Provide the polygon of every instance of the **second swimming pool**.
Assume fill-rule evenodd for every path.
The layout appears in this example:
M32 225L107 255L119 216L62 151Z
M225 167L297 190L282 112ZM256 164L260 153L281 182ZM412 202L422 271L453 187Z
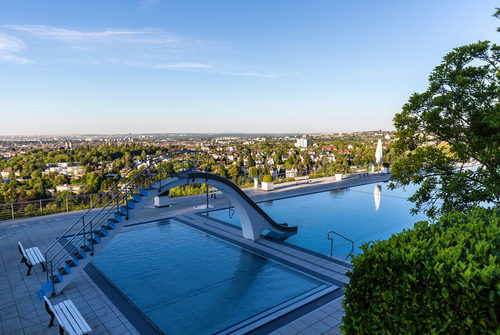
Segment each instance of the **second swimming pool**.
M334 231L351 239L355 244L354 253L360 252L359 246L362 242L388 238L393 234L412 227L415 222L428 218L422 214L411 216L410 211L412 204L406 200L413 193L413 188L391 190L387 188L388 183L378 183L360 186L260 203L259 204L275 221L298 227L298 233L286 239L286 242L327 255L330 254L331 241L327 239L328 232ZM238 214L233 210L226 209L209 212L209 216L238 226L240 225ZM333 234L334 247L332 251L334 255L345 258L351 250L351 243Z

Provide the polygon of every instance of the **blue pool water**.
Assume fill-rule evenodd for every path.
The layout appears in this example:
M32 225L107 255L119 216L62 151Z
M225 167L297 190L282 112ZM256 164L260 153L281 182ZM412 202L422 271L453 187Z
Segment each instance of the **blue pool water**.
M325 283L244 250L176 221L170 221L145 226L125 229L113 239L110 243L94 260L94 265L158 327L166 334L209 334L219 331L289 300L319 287Z
M268 202L258 203L275 221L298 227L298 233L288 238L286 242L327 255L330 255L330 242L327 238L328 231L333 230L349 238L355 242L354 254L360 252L359 247L363 241L369 241L388 238L393 234L412 227L415 222L427 219L423 214L411 216L410 211L412 204L406 200L414 192L414 188L390 190L387 187L388 183L378 183L296 197ZM209 216L236 225L240 225L237 213L227 209L209 212ZM351 249L351 244L339 237L333 237L334 246L333 254L340 257L346 257Z

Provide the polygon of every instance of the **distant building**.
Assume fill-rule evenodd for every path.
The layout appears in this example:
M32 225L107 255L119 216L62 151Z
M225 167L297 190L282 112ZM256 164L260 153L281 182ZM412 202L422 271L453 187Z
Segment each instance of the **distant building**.
M2 173L1 174L2 178L6 179L6 177L7 179L12 171L12 168L10 167L7 168L0 172Z
M291 168L287 168L285 172L286 172L286 178L294 178L296 177L298 173L298 169L294 167L289 167Z
M56 186L56 191L58 192L62 192L69 191L73 193L77 193L83 190L85 186L81 185L73 185L63 184L65 185L60 185Z
M306 138L300 138L296 140L295 147L303 149L306 149L309 145L309 140Z

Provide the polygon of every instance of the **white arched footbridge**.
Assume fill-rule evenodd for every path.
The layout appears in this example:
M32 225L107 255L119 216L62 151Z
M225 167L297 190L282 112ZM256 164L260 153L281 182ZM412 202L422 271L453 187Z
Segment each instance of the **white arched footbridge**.
M201 184L205 183L218 189L227 196L238 212L242 229L243 237L256 241L260 237L263 230L269 230L279 233L289 233L297 231L297 227L290 227L285 224L281 224L277 223L263 210L245 193L236 185L227 179L211 173L192 171L182 171L175 177L161 182L161 192L159 196L166 195L171 188L184 185L193 184Z

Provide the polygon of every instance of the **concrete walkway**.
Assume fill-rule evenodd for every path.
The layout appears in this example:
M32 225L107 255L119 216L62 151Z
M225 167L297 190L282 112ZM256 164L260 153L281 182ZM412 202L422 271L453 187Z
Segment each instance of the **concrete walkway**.
M26 276L27 267L20 263L21 257L17 248L17 242L21 241L25 248L37 246L43 251L74 222L78 219L83 212L66 213L0 222L0 334L58 334L57 326L47 328L50 318L36 292L40 288L40 284L46 281L46 274L39 265L34 266L30 276ZM51 299L55 304L66 299L71 299L93 329L93 334L139 334L139 332L113 304L83 271L81 276L66 287L62 294ZM386 181L390 175L371 175L366 177L348 179L340 182L327 178L311 180L311 184L297 185L290 183L276 185L274 191L268 192L252 189L244 190L255 201L267 201L377 182ZM342 315L340 300L338 299L275 331L276 334L304 334L337 333ZM150 208L141 212L141 221L147 221L193 214L204 210L193 210L193 206L204 204L206 196L199 195L174 199L171 207L159 209L150 204ZM223 195L218 194L216 199L210 199L210 203L219 208L227 207L228 201ZM345 276L338 272L337 276Z

